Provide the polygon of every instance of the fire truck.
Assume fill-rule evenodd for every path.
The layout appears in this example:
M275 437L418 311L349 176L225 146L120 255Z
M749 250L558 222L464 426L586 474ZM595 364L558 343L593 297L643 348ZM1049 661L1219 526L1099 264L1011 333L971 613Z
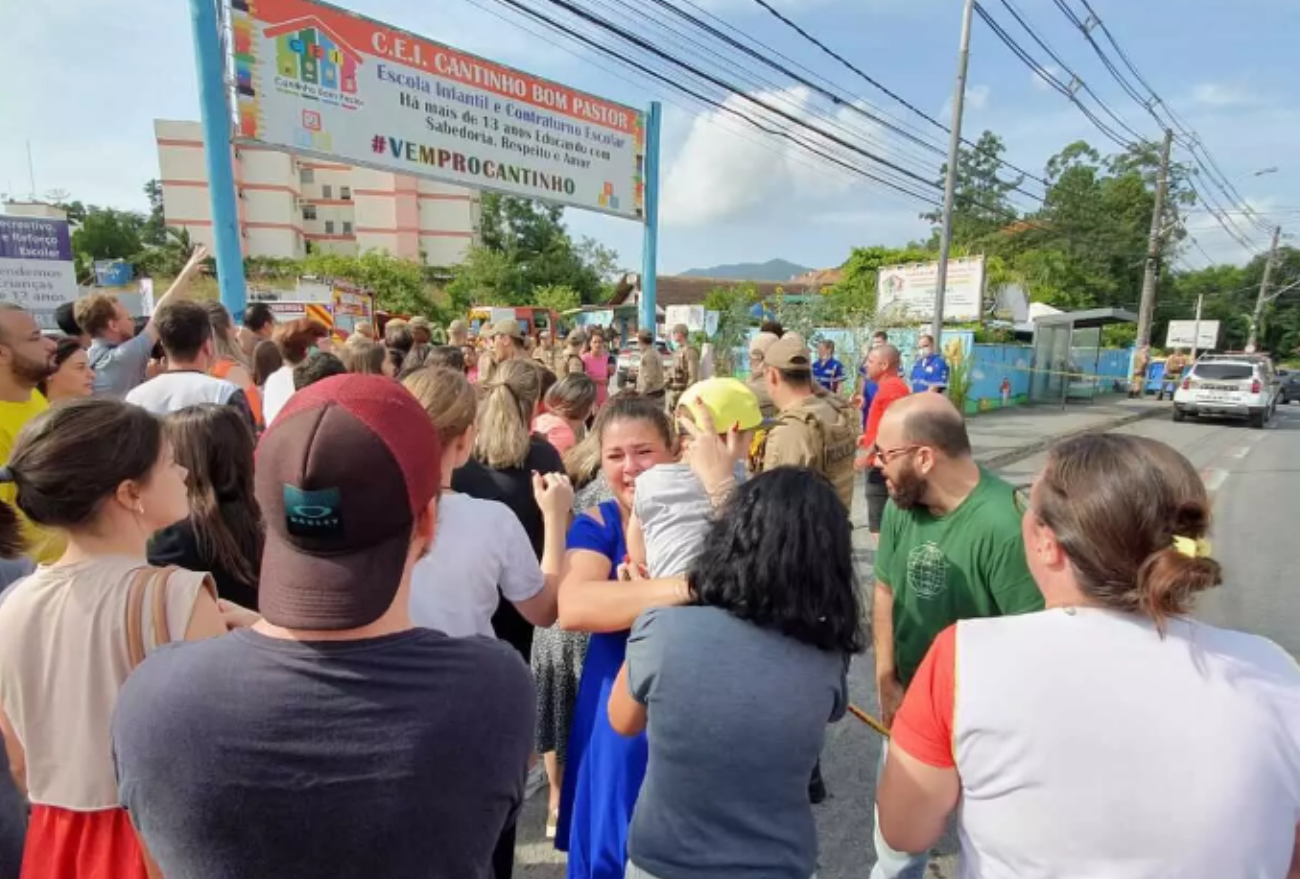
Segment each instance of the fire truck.
M302 318L314 319L330 329L332 337L340 341L344 340L354 331L357 324L364 321L373 322L375 318L374 297L369 291L344 281L302 278L294 291L254 291L250 293L250 301L260 301L269 305L279 324Z
M555 338L559 318L558 314L552 310L529 306L518 307L477 305L470 308L468 315L471 331L476 335L486 328L502 320L514 320L518 322L525 336L535 338L543 331L550 331Z

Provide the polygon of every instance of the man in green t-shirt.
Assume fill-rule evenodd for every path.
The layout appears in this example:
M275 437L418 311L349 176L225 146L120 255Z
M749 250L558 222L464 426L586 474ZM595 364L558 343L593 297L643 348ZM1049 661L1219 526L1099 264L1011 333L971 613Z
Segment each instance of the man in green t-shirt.
M876 460L881 463L890 496L883 518L876 558L872 626L877 681L883 723L891 725L907 687L936 636L958 620L1024 613L1043 609L1043 598L1027 567L1019 514L1011 486L974 462L963 418L945 395L914 394L894 402L882 418L876 441ZM919 876L926 857L891 851L876 832L877 863L871 878Z

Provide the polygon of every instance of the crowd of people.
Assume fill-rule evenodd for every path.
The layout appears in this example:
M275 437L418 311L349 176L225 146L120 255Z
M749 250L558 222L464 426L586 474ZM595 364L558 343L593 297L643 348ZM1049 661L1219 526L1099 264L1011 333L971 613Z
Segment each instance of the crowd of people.
M0 875L34 879L300 877L510 877L528 770L540 756L550 785L546 834L566 853L570 879L810 879L818 869L815 805L827 795L819 764L827 726L849 711L849 664L870 647L881 723L892 732L878 766L873 877L917 877L958 804L965 876L1300 876L1300 671L1267 640L1194 622L1193 598L1224 578L1209 546L1210 504L1198 475L1177 451L1132 435L1084 435L1057 444L1032 486L1012 486L975 462L963 417L943 393L947 367L933 350L922 355L910 387L887 335L874 338L851 401L834 350L768 324L751 340L749 381L713 376L682 326L669 357L643 332L635 385L619 388L604 333L529 337L514 320L487 327L474 345L463 322L452 322L444 345L424 319L359 327L343 342L311 320L278 324L268 308L251 305L238 327L223 307L185 298L192 262L140 329L112 297L90 296L60 316L67 338L49 340L21 307L0 306L0 718L7 769L0 783ZM855 472L863 470L869 529L877 542L873 583L859 583L853 555Z

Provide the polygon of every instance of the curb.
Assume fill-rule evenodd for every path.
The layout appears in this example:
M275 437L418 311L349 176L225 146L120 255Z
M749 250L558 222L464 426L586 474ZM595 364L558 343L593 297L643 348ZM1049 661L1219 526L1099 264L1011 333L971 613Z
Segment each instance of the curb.
M1093 433L1102 433L1130 424L1167 414L1170 410L1163 407L1154 408L1113 418L1097 424L1044 437L1027 444L980 461L981 466L994 470L1016 462L1045 450L1060 440L1072 437Z

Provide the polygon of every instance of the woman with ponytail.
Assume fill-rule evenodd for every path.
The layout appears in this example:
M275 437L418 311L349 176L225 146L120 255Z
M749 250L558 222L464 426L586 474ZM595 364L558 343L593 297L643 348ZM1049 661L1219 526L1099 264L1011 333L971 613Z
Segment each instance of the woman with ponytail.
M119 801L112 755L110 720L120 687L144 655L167 642L215 637L227 631L208 575L149 566L145 555L149 535L189 515L185 469L177 463L160 421L142 408L108 398L70 400L35 417L20 433L0 481L16 485L16 506L31 523L66 534L68 548L54 564L42 566L11 589L0 607L0 725L11 770L32 805L22 873L23 879L146 878L146 856ZM0 502L0 555L20 539L19 519L13 508Z
M1264 638L1202 624L1190 617L1196 595L1222 583L1209 539L1211 503L1198 473L1180 453L1155 440L1119 434L1091 434L1058 442L1036 482L1020 492L1027 563L1045 599L1045 611L1016 617L964 620L938 636L910 686L895 721L878 797L879 830L893 849L925 852L940 836L959 801L964 876L1077 876L1283 879L1300 875L1300 668L1281 648Z
M510 508L524 528L536 558L541 561L545 546L545 521L534 495L533 473L541 475L564 473L564 468L559 453L542 437L531 432L532 421L539 408L541 389L541 365L529 360L511 359L499 363L490 376L478 384L478 407L473 458L453 472L450 487L455 491L475 498L498 501ZM515 646L526 662L530 657L534 628L508 601L502 601L491 621L497 636Z

